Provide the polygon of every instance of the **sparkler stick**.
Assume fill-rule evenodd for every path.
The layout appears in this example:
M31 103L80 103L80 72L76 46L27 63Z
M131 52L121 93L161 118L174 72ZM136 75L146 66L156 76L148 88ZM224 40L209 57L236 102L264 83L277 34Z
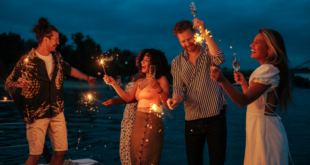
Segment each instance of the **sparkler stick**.
M25 63L26 68L25 75L28 81L28 76L27 69L28 71L27 67L28 69L27 65L29 60L28 61L28 56L27 56L24 61Z
M104 68L104 63L105 59L101 59L100 62L102 66L105 73L106 76L105 66Z

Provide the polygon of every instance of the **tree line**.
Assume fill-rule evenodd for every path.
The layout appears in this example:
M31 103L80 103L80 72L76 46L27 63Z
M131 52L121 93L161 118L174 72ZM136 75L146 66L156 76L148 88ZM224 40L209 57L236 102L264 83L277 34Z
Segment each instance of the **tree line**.
M100 45L95 42L89 35L84 35L80 32L73 34L71 34L72 44L68 44L69 39L63 34L59 33L59 44L56 49L71 66L76 68L82 72L89 75L97 77L102 77L104 73L101 65L96 61L96 57L105 54L108 56L114 56L114 60L107 63L106 70L107 74L112 76L119 75L123 77L129 77L134 74L138 72L138 70L135 66L135 60L137 53L126 50L121 50L116 47L112 49L106 51L106 52L102 50ZM19 59L33 48L36 48L38 45L37 41L30 39L26 40L22 39L20 35L11 32L7 33L2 33L0 36L0 58L4 64L9 74L13 69ZM118 55L116 58L116 54Z

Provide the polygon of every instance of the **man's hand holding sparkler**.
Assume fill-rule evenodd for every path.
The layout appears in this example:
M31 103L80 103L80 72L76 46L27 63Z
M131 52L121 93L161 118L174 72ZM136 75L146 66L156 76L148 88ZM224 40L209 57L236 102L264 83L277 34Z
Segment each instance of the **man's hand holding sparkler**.
M197 28L201 33L204 33L206 29L205 26L204 22L198 18L194 18L196 19L193 19L193 28Z
M10 81L5 84L5 90L8 91L15 91L17 87L18 88L22 88L22 90L26 88L30 83L30 81L28 81L25 79L20 77L17 81Z
M172 110L176 108L182 101L183 103L183 99L182 96L181 96L177 94L176 94L172 96L174 97L173 98L169 98L167 101L167 103L168 107Z
M17 78L19 79L15 82L17 83L14 83L14 87L20 88L24 88L28 86L30 83L30 81L27 81L27 80L20 77L21 78Z
M205 26L204 21L203 21L198 18L194 18L196 19L193 19L193 28L197 28L203 36L206 41L207 46L208 44L209 51L212 56L216 56L217 54L218 49L219 51L219 47L212 37L213 36L209 33L211 32L207 30Z

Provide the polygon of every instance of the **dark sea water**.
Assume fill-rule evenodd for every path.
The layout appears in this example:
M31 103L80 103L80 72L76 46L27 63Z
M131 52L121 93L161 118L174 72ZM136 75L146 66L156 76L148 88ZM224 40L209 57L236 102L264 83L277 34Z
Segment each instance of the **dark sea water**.
M110 90L106 85L98 85L97 88L91 88L82 82L71 82L67 81L65 84L65 115L67 123L69 150L67 151L66 158L74 159L89 158L96 160L100 163L107 165L120 165L119 152L120 125L125 105L117 105L111 108L106 108L99 103L94 104L95 110L89 110L89 108L80 108L78 101L80 99L79 94L94 90L97 94L96 99L104 101L115 95L115 92ZM294 88L293 95L296 104L288 110L287 114L280 114L283 123L286 129L291 153L295 165L310 165L310 90ZM28 149L25 124L19 124L3 125L3 123L15 123L23 122L14 103L0 103L0 164L14 165L24 163L28 156ZM161 164L166 165L172 165L187 164L186 156L184 132L184 110L182 104L172 111L165 109L164 121L165 131L163 153L162 152ZM245 144L245 120L246 108L240 108L227 97L230 109L227 115L227 125L228 131L227 146L226 165L239 165L243 164ZM204 164L208 164L208 153L206 144L204 154ZM0 96L7 95L1 85ZM51 152L50 142L47 135L46 142ZM43 156L39 163L45 163Z

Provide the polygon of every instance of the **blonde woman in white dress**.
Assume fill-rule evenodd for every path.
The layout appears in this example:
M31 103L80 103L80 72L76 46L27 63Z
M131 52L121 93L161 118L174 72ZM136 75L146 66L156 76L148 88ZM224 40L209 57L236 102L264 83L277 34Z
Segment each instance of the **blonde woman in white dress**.
M219 83L232 100L241 107L247 106L246 119L246 147L245 152L244 165L288 165L290 156L287 136L280 118L276 112L278 106L280 111L286 111L290 103L293 103L290 88L288 61L284 44L282 37L278 32L270 29L262 28L259 31L253 42L250 46L252 51L251 58L256 59L261 65L251 75L249 81L249 86L241 72L234 72L234 80L242 86L243 93L232 86L219 69L215 67L211 67L211 78Z

